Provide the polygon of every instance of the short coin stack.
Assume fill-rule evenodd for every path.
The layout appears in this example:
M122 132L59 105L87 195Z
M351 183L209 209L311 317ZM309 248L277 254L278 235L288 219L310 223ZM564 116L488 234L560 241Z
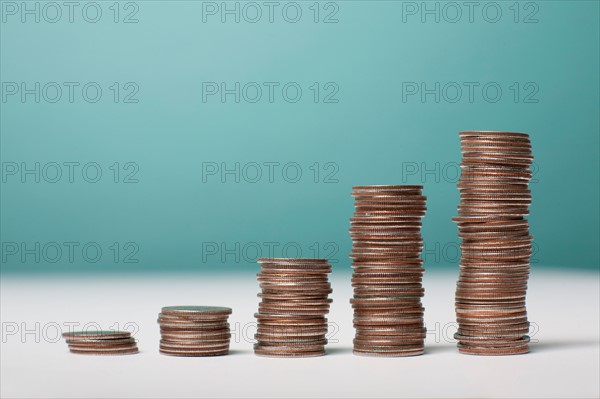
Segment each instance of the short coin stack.
M161 333L160 353L176 356L215 356L228 354L231 335L228 320L232 310L226 307L202 306L171 306L163 307L158 319Z
M138 353L136 340L132 337L130 332L122 331L78 331L65 333L63 335L69 347L71 353L94 355L121 355Z
M528 353L529 331L525 300L532 248L532 239L526 217L531 200L531 195L528 185L532 175L530 168L533 159L529 135L521 133L485 132L461 132L462 172L458 187L460 191L459 215L453 219L458 223L459 235L462 239L460 274L456 291L456 311L459 328L455 335L460 353L480 355L506 355Z
M420 256L423 245L421 233L421 220L426 211L426 197L422 195L422 186L355 186L351 194L355 197L355 212L351 222L350 234L353 242L351 255L353 271L352 282L354 289L354 296L351 300L354 311L354 325L356 332L354 343L354 353L358 355L394 357L423 355L426 332L423 319L424 308L421 303L421 298L424 294L422 283L423 268Z
M262 258L257 260L261 267L261 271L257 276L262 292L257 295L261 298L256 316L258 324L254 349L256 355L275 357L308 357L324 355L328 328L326 316L328 314L331 301L327 296L333 291L327 277L332 268L326 259L270 258Z

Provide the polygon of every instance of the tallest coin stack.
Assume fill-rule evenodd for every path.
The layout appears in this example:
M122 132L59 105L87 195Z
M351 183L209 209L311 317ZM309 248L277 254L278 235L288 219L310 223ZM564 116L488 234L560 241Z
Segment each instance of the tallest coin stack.
M506 355L528 353L529 329L525 301L532 246L532 239L526 217L531 200L531 195L528 185L532 175L530 168L533 159L529 135L521 133L491 132L460 132L462 158L461 166L462 172L458 186L460 193L459 216L452 219L458 223L459 235L462 239L460 274L456 291L456 313L459 327L456 336L460 353L482 355Z

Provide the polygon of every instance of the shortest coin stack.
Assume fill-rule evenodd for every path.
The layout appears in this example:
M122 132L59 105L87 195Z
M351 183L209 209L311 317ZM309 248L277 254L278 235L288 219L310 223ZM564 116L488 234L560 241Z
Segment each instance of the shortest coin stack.
M158 319L161 333L160 353L176 356L216 356L229 354L230 334L228 318L232 312L231 308L207 306L170 306L163 307Z
M138 353L136 341L132 336L130 332L118 331L77 331L63 334L71 353L94 355L121 355Z

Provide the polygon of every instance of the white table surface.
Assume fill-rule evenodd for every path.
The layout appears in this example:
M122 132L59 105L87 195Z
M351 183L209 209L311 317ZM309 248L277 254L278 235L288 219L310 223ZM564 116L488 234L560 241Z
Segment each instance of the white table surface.
M352 355L351 347L353 338L350 275L348 271L336 271L332 277L334 302L329 317L339 331L331 334L326 357L306 359L277 359L257 357L253 354L251 340L254 327L258 287L253 270L241 274L181 273L142 275L90 275L42 277L3 275L0 288L2 329L1 362L1 394L3 398L26 397L361 397L599 397L600 354L599 349L599 299L600 283L598 272L559 271L536 265L530 280L528 299L529 318L533 324L531 354L518 356L480 357L459 354L452 339L455 328L453 305L456 267L447 272L427 272L424 282L426 293L424 300L428 330L425 355L411 358L366 358ZM235 311L230 318L233 336L230 355L216 358L180 358L158 354L159 329L155 319L162 306L183 304L231 306ZM124 327L126 323L138 328L136 335L141 352L137 355L105 357L70 354L63 340L56 335L68 329L68 322L97 323L103 328Z

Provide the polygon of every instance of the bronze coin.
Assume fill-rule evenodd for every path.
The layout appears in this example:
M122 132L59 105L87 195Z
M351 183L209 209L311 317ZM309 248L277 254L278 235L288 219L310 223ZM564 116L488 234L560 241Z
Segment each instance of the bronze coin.
M324 345L320 344L288 343L259 343L254 346L255 349L259 348L262 352L283 353L292 353L313 352L320 351L324 349Z
M290 293L280 293L282 292L274 293L261 293L263 292L257 294L258 297L262 298L262 300L274 301L305 300L319 300L327 298L328 293L324 293L304 292L300 294L298 292Z
M403 349L395 348L388 350L382 348L378 348L377 347L364 349L365 348L354 348L353 354L360 356L383 357L405 357L422 355L424 352L424 348L411 348Z
M133 338L123 338L125 339L101 340L77 340L71 341L67 340L68 347L77 348L105 348L109 347L130 346L136 344L136 340Z
M327 264L329 260L322 258L257 258L257 262L261 264L266 263L282 263L289 264L287 263L294 264L308 264L306 263L315 264Z
M116 355L122 355L135 354L139 352L139 351L136 345L135 347L114 349L109 350L95 349L88 349L70 348L70 352L75 354L96 355L107 355L111 356Z
M229 349L212 350L208 350L174 349L160 348L159 351L162 354L174 356L191 357L217 356L220 356L229 354Z
M192 331L203 332L229 331L229 323L222 324L218 325L204 325L199 323L193 325L173 323L160 323L161 329L168 330Z
M80 340L88 340L92 339L97 340L110 340L117 339L130 338L132 333L125 331L110 331L86 330L82 331L67 332L62 334L65 339L73 341Z
M166 315L184 316L193 317L211 316L228 315L232 313L231 308L224 307L210 306L168 306L162 308L162 313Z
M529 352L529 347L526 345L516 347L508 348L485 348L465 346L459 346L459 352L465 354L477 355L498 356L510 355L525 354Z
M287 351L279 352L271 350L266 350L259 346L254 348L254 353L258 356L264 357L287 358L297 358L316 357L325 355L326 353L324 349L315 351L299 352L285 352Z

